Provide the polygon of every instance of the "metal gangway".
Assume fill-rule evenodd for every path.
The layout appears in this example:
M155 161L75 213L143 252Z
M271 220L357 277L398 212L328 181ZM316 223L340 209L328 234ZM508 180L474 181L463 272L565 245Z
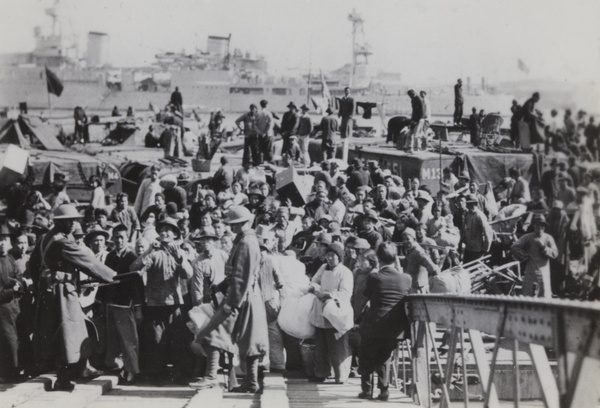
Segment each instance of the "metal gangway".
M474 295L410 295L405 298L408 317L413 321L411 334L412 396L414 402L428 408L434 406L432 391L432 375L441 380L440 408L451 407L451 392L457 376L462 377L464 407L469 407L465 342L469 340L483 394L484 407L499 407L500 403L495 383L498 354L501 347L511 346L513 375L512 398L515 407L520 407L522 390L521 386L519 350L528 354L541 389L542 399L546 408L577 408L598 407L600 394L600 333L597 326L600 322L600 302L590 302L506 296ZM445 328L449 336L447 357L442 358L436 346L435 333L437 328ZM484 336L495 336L491 361L484 345ZM455 363L459 357L463 360L460 369ZM556 366L557 376L553 375L552 366ZM430 364L432 357L436 364Z

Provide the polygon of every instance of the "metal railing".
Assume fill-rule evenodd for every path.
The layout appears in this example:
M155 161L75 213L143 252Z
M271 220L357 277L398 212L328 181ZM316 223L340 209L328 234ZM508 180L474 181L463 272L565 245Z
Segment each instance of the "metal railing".
M600 302L588 302L505 296L475 295L410 295L405 298L407 313L413 324L411 342L414 391L413 400L426 407L432 407L430 354L433 350L436 368L441 381L442 393L440 407L449 407L454 368L459 352L462 359L462 377L464 406L469 407L465 342L467 333L481 385L483 389L484 407L499 407L499 400L494 381L498 354L502 338L503 349L508 342L512 351L513 386L512 386L514 406L519 408L521 391L519 348L528 353L541 389L542 398L547 408L575 408L598 407L600 395L600 332L597 327L600 323ZM435 344L435 329L433 323L443 326L449 334L449 347L446 359L441 359ZM483 340L482 332L496 337L490 363ZM555 357L558 374L557 379L553 374L547 351Z

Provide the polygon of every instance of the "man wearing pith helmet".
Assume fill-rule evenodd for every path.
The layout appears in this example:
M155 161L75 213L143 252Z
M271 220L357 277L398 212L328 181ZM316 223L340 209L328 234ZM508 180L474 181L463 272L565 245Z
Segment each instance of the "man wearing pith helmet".
M224 221L230 225L232 231L236 236L230 256L225 267L225 272L229 283L224 303L225 311L230 314L237 312L238 316L232 335L232 340L238 344L240 358L246 358L246 375L241 386L234 388L231 392L255 393L259 390L258 381L258 370L259 360L268 353L268 335L266 315L258 281L258 274L260 266L261 253L257 236L252 228L253 216L247 208L240 206L231 206Z
M39 240L30 258L29 268L37 294L37 309L34 333L34 349L36 357L40 362L55 363L57 367L57 379L54 388L58 390L72 390L75 384L70 381L74 373L76 363L88 357L91 352L84 314L78 300L79 284L79 276L81 272L100 282L111 282L116 273L101 263L88 251L77 245L72 236L76 220L82 218L75 207L69 204L63 204L54 211L54 227Z

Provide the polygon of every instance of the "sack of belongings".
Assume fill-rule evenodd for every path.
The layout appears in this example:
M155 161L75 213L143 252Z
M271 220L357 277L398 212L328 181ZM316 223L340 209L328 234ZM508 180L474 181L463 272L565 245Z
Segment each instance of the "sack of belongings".
M460 233L457 227L452 226L448 227L442 229L439 234L435 239L436 244L440 246L446 247L457 248L460 241Z
M279 271L284 285L284 289L282 293L282 298L291 297L299 297L308 292L310 281L306 274L306 268L304 264L294 257L282 255L277 255L273 257L273 259L275 265Z
M326 302L323 308L323 317L336 329L337 333L335 334L336 338L339 338L354 326L354 313L350 302L342 302L337 299L333 298Z
M196 306L191 309L188 314L190 319L186 324L187 326L194 335L197 335L201 328L205 326L210 320L214 314L214 309L212 305L207 303L202 305Z
M311 312L316 296L311 293L307 293L302 296L286 296L283 301L282 306L277 321L281 329L290 336L301 339L305 339L313 337L315 332L315 328L310 321Z
M431 293L442 293L463 294L467 294L471 292L471 283L468 271L460 267L455 267L442 272L439 274L431 278L430 285L430 289Z

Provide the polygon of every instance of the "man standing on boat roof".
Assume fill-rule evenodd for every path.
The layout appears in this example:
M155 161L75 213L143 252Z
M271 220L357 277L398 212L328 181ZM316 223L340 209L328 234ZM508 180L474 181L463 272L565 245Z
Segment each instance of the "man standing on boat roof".
M244 146L242 164L244 166L252 164L257 165L259 160L259 155L257 135L257 113L258 109L256 105L252 104L250 106L250 111L245 113L235 121L236 126L245 134L244 142ZM244 123L244 128L240 127L240 123Z
M319 127L322 132L322 143L321 148L323 156L322 160L324 161L335 157L335 135L338 130L338 123L336 119L333 115L333 112L329 106L326 111L327 115L323 117L320 123Z
M261 111L257 115L258 146L259 152L259 164L261 164L265 161L268 162L272 162L272 151L274 135L274 118L272 113L267 109L268 101L266 100L260 100Z
M454 125L461 125L462 118L463 114L463 108L464 100L462 90L462 81L459 77L454 87L455 101L454 121Z
M294 102L290 102L287 106L289 110L283 114L280 127L283 140L282 152L286 152L289 151L290 145L289 139L291 135L296 134L299 122L298 117L298 110L297 106Z
M183 106L182 108L183 102L182 95L179 90L176 86L175 89L172 93L170 99L170 103L174 105L179 112L183 115Z
M424 122L425 124L423 101L417 93L412 89L408 91L408 95L411 99L412 112L409 133L406 142L406 148L407 152L412 153L414 149L419 150L419 146L418 141L424 130ZM417 143L415 148L415 142Z
M297 130L298 140L302 154L302 160L305 167L310 167L309 142L309 137L313 130L312 122L310 118L306 113L310 110L306 104L303 104L300 109L301 109L301 114L299 118L299 124Z
M340 135L343 140L342 160L347 162L348 156L348 139L352 136L353 128L353 116L355 109L355 102L350 93L351 89L347 86L344 90L345 95L339 101L340 106L338 113L338 117L341 117L340 131Z
M339 101L339 108L338 115L341 119L340 132L340 136L343 138L347 138L351 137L352 133L353 123L353 116L355 108L355 104L354 100L350 94L351 89L347 86L344 90L345 95Z
M538 103L540 99L540 95L539 92L534 92L531 97L523 104L521 111L521 119L529 125L530 131L530 135L531 143L535 143L544 142L544 140L540 140L541 136L544 136L538 134L536 126L537 122L537 113L535 107L536 103Z

